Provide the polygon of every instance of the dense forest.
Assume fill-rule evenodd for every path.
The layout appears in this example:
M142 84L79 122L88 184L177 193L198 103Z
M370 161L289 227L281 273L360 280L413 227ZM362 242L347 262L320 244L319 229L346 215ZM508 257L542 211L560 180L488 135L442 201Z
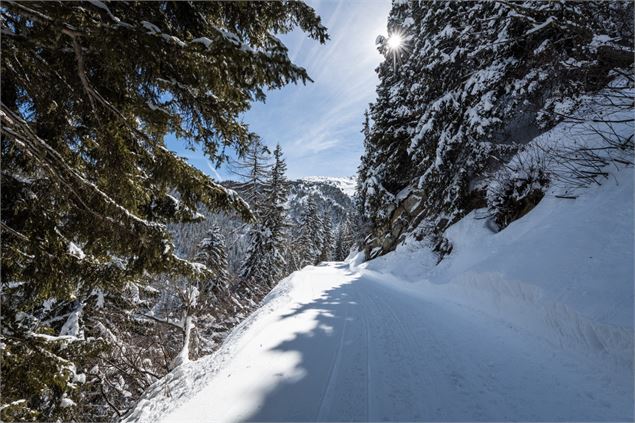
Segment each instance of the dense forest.
M441 256L452 248L443 237L444 230L474 209L487 208L498 230L524 214L538 202L549 184L563 179L580 184L590 183L604 173L597 169L611 162L632 163L633 138L612 133L610 113L630 110L633 98L627 91L633 84L633 2L441 2L395 2L388 20L389 32L399 34L404 44L394 50L383 36L377 39L378 47L388 58L377 68L380 79L376 100L370 107L364 128L365 150L359 170L359 209L365 221L366 249L371 257L390 251L409 235L430 240ZM533 149L528 143L560 122L574 119L582 126L590 122L572 116L588 95L603 91L601 100L593 105L598 119L606 123L598 130L605 134L605 146L581 146L572 151L546 146L521 165L508 166L510 159L520 151Z

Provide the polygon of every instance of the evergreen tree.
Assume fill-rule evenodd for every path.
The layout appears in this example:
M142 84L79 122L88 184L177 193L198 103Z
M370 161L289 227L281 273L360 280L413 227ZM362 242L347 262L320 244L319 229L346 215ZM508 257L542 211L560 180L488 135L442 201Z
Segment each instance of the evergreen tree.
M266 178L271 167L268 156L270 152L259 137L255 137L251 142L246 154L233 165L233 172L244 181L237 188L243 193L248 200L258 220L250 226L248 232L249 245L246 253L246 257L241 269L241 279L248 284L258 284L258 279L267 271L267 264L265 258L265 254L268 232L262 221L262 209L265 204L264 193Z
M306 208L300 230L300 235L297 241L297 248L300 253L299 263L301 268L307 265L314 265L318 263L323 244L322 231L323 222L318 212L315 199L310 195L307 201Z
M247 280L258 283L262 283L271 288L282 275L285 265L283 253L286 242L285 223L285 211L284 204L287 198L288 190L288 183L285 175L286 169L286 164L282 156L282 149L279 144L274 151L274 161L267 179L262 184L262 196L264 200L259 210L260 222L254 225L250 234L251 242L242 276Z
M370 168L370 164L368 154L363 154L360 160L360 165L358 166L356 190L355 201L355 205L360 216L365 216L366 212L365 208L366 206L366 197L367 191L364 186L368 179ZM371 128L368 110L364 110L364 120L362 130L364 149L365 151L369 149L368 142L369 141Z
M432 1L428 2L394 2L388 20L389 34L399 34L404 41L402 48L391 48L384 37L378 37L378 49L387 58L378 68L377 100L370 107L371 128L365 127L365 151L360 168L358 195L360 211L368 223L366 249L372 256L391 250L411 231L418 231L420 236L440 237L447 227L473 209L486 206L484 183L486 176L511 157L521 146L562 119L563 108L574 107L583 94L602 89L616 74L631 73L633 45L633 2L543 2L533 1L459 2Z
M263 205L265 193L264 188L266 184L266 180L269 174L271 166L269 149L265 146L260 137L254 136L251 140L245 153L231 164L231 171L242 181L237 187L250 205L253 212L259 213Z
M313 10L301 2L260 3L230 2L15 2L2 4L2 60L1 142L2 162L2 317L3 369L10 369L9 379L3 371L2 398L2 419L89 420L103 411L96 398L82 395L101 381L94 377L85 384L72 383L76 373L94 366L86 348L101 356L88 340L103 339L94 326L74 330L86 320L84 305L94 290L108 291L115 298L125 289L159 272L205 278L205 269L176 256L165 223L196 220L200 203L212 210L236 210L246 219L252 218L246 203L165 148L164 136L169 133L200 147L216 164L225 160L227 148L243 153L253 135L239 117L254 100L263 100L265 90L308 79L306 71L290 62L286 48L275 35L297 27L323 43L327 34ZM44 306L46 299L69 306L56 308L54 312L75 314L67 326ZM178 192L178 200L169 193Z
M334 247L334 241L332 223L329 211L327 210L324 215L322 219L321 234L322 242L320 254L317 262L326 261L330 261L333 259Z
M204 264L213 276L203 284L201 291L203 298L206 300L210 299L222 292L227 290L230 276L228 270L227 254L225 248L225 240L218 226L214 225L208 231L205 238L197 245L197 253L194 259L196 262Z
M354 233L354 242L361 246L364 246L364 239L369 232L371 226L370 222L367 197L375 192L370 185L376 182L370 176L371 169L370 156L371 148L370 143L371 126L368 108L364 113L364 120L362 128L363 144L365 153L361 157L357 172L356 191L354 197L354 201L356 212L354 216L355 226L351 229Z
M335 250L335 260L340 261L344 260L350 254L350 250L353 246L354 242L354 236L351 223L349 218L347 218L339 225L336 239Z
M285 247L288 243L288 239L285 204L287 200L289 188L286 176L286 165L280 144L279 143L274 151L274 161L268 183L265 189L266 207L263 213L263 224L269 230L268 244L265 250L268 262L267 282L270 287L282 277L285 269L286 263L284 256Z

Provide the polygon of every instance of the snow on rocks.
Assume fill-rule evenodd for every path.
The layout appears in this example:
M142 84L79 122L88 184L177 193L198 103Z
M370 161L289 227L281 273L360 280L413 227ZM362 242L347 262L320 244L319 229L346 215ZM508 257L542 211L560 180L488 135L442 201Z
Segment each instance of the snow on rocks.
M575 201L557 198L558 188L552 188L532 212L511 224L501 232L493 233L484 220L478 218L480 210L472 212L447 230L445 235L453 245L452 253L436 266L436 257L427 249L406 244L395 251L361 266L371 271L388 271L401 283L408 281L409 289L440 296L505 320L538 334L556 344L585 350L632 367L633 363L633 201L633 168L628 168L617 172L601 186L582 191Z

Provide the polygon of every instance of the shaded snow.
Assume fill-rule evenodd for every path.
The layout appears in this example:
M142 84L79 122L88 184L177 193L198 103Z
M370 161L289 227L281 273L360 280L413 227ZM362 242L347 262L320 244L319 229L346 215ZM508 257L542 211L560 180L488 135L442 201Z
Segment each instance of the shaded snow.
M71 241L68 246L68 250L69 254L75 257L80 260L84 259L85 258L85 254L81 248L78 245Z
M60 337L69 336L74 337L78 337L80 334L80 317L82 312L83 306L80 306L72 312L70 314L60 331Z
M65 398L67 397L63 398L62 398L60 402L60 408L66 408L71 407L76 405L76 403L72 400L69 398Z

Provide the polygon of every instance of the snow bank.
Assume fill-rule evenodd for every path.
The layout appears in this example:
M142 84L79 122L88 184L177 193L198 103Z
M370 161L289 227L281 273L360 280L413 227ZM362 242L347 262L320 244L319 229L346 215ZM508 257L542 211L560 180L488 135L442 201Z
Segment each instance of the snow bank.
M482 210L474 211L447 230L446 237L453 243L453 251L437 266L435 257L429 249L411 243L400 247L394 252L359 266L366 272L387 283L393 283L418 295L437 296L483 312L525 329L560 346L605 355L621 365L633 366L633 246L634 242L633 213L633 168L614 172L603 185L584 190L576 200L556 198L554 189L528 214L497 234L491 231L484 220L477 217L484 214Z

